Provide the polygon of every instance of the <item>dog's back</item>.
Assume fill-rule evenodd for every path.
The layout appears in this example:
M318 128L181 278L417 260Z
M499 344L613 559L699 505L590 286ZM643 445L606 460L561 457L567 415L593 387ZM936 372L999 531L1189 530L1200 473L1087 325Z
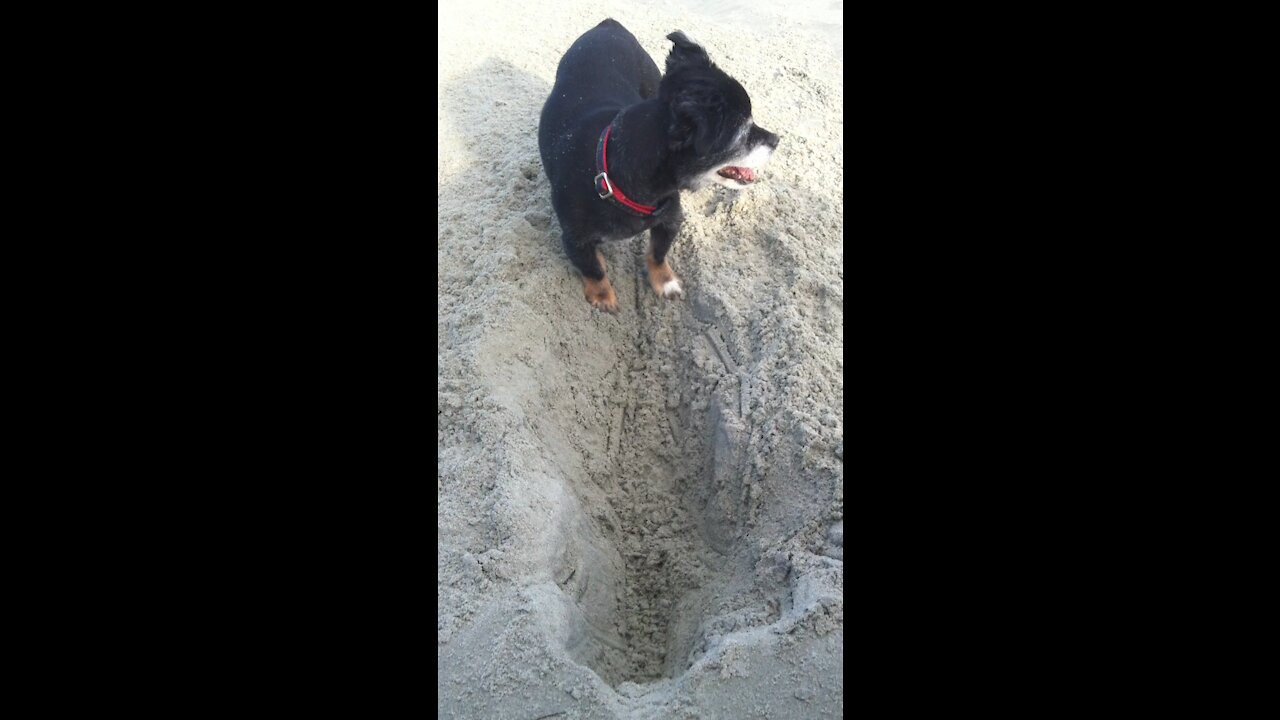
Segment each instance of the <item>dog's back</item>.
M661 79L661 74L656 64L627 29L613 19L607 19L580 37L565 54L558 66L555 85L543 109L539 129L539 144L545 166L549 171L560 163L548 163L548 154L570 135L585 128L593 128L597 134L620 109L655 96Z

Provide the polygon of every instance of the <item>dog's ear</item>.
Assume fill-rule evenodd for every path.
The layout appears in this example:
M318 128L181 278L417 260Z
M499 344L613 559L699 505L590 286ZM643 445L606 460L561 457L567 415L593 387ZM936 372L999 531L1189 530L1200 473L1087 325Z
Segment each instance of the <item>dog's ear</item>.
M666 37L673 42L673 46L666 60L666 67L668 73L675 67L683 65L711 65L710 59L704 48L692 41L681 31L676 31Z
M724 100L719 94L704 88L684 88L676 94L670 103L671 113L671 121L668 130L671 149L676 150L692 147L698 155L707 154L720 129Z

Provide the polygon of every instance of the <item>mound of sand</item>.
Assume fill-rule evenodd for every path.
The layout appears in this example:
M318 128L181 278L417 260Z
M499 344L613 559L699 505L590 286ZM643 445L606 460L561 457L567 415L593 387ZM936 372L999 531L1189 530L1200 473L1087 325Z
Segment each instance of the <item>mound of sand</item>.
M784 137L761 182L741 194L716 187L683 196L687 222L668 257L686 287L685 301L660 300L648 287L641 238L606 246L604 251L622 309L617 317L599 313L583 300L580 280L563 254L535 139L538 117L562 53L580 34L606 17L600 5L579 0L543 4L504 1L440 5L438 220L438 713L443 718L836 718L843 712L843 393L842 56L828 37L781 21L744 33L661 4L610 9L662 66L672 30L684 29L749 90L758 123Z

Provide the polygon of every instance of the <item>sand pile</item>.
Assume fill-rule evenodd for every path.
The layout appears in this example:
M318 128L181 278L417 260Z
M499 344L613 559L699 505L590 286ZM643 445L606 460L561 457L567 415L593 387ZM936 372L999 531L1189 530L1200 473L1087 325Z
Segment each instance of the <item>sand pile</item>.
M780 22L746 37L662 5L610 9L662 66L671 30L684 29L752 94L756 122L784 138L761 183L742 193L710 188L683 197L687 220L668 257L685 285L686 301L659 300L646 284L643 237L604 248L622 311L614 318L584 302L579 278L564 256L536 144L536 124L560 56L576 37L606 17L599 5L578 0L541 6L505 0L485 4L443 2L440 9L438 217L438 712L444 718L810 718L842 715L843 579L843 282L841 58L829 40Z

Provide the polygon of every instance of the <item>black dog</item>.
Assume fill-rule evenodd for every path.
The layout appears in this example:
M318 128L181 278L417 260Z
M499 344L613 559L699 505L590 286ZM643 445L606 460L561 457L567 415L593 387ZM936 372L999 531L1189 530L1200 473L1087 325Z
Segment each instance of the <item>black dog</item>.
M543 109L539 127L539 147L568 256L583 275L586 298L596 308L617 313L617 301L598 247L602 241L629 238L651 230L647 259L651 286L660 296L673 297L683 292L665 258L682 222L679 190L699 188L710 180L737 190L750 185L779 142L779 137L753 124L750 98L740 84L712 64L705 50L678 31L667 36L674 44L666 60L665 78L629 31L610 18L580 37L560 61L553 90Z

